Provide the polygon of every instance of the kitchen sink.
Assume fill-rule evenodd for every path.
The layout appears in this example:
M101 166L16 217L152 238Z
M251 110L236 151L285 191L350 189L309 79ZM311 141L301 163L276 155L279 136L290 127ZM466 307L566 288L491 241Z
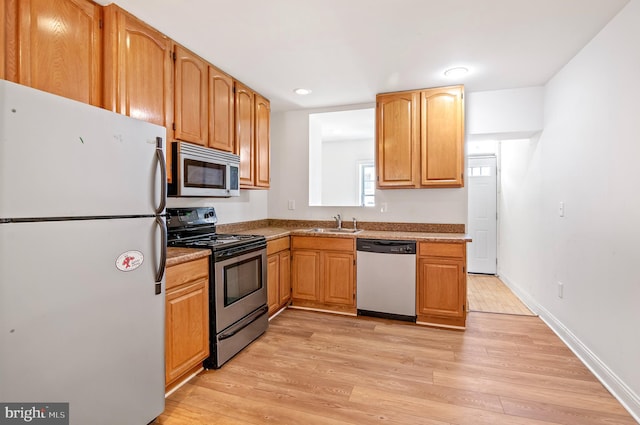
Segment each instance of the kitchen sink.
M313 228L307 231L310 233L326 233L349 234L357 234L363 231L361 230L363 229L356 229L340 228L342 229L334 228Z

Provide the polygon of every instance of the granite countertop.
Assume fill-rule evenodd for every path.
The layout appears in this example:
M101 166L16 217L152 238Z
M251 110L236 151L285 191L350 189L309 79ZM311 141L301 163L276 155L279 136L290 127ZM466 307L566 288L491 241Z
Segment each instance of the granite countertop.
M265 236L268 241L292 235L302 236L323 237L352 238L365 238L380 239L403 240L430 241L460 243L470 242L471 240L468 234L460 233L436 233L422 232L400 231L366 230L355 234L349 233L309 232L310 228L293 228L271 227L263 227L237 232L241 234L249 234Z
M289 236L294 235L300 236L323 237L346 238L361 238L403 240L430 241L456 243L464 243L472 241L469 235L464 233L443 233L402 230L364 230L356 234L347 233L313 232L308 231L314 227L301 228L297 227L269 226L257 227L245 230L237 230L233 233L243 234L260 235L265 237L267 241ZM211 255L211 251L206 249L169 247L167 251L167 267L206 257Z
M166 266L168 267L180 264L186 262L198 259L207 257L211 255L211 250L207 249L184 248L176 247L167 247L167 257Z

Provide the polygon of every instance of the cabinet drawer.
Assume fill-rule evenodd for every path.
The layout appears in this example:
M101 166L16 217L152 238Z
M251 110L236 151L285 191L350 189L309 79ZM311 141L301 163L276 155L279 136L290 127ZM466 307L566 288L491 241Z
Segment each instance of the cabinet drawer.
M186 283L194 281L203 278L208 279L209 263L209 258L207 257L169 267L166 270L166 290L177 287Z
M269 241L267 243L267 256L290 248L290 239L288 236Z
M355 238L324 237L306 236L293 236L291 244L293 249L305 249L320 250L341 251L354 252L355 248Z
M452 258L464 258L465 254L465 243L454 243L432 242L419 242L419 256L449 257Z

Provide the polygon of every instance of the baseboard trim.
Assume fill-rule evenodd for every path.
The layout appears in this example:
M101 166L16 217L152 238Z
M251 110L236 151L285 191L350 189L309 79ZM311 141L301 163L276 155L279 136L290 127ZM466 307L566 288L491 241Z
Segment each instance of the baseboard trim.
M600 359L575 335L558 319L550 312L536 301L526 292L511 282L509 278L500 274L500 279L515 293L532 312L536 313L565 344L585 365L607 389L622 405L639 424L640 422L640 396L636 394Z
M287 308L286 304L285 306L281 308L271 316L267 319L270 321L279 315L285 310L287 309Z
M312 311L326 313L342 315L347 316L351 316L356 317L358 313L355 313L340 311L324 309L302 306L289 305L287 308L294 309Z

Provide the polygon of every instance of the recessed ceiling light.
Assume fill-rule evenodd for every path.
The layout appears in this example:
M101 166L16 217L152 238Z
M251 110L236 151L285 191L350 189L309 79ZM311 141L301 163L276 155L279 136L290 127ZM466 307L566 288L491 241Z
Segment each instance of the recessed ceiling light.
M294 89L294 92L299 95L307 95L311 93L312 91L313 90L302 88L296 88L298 89Z
M469 72L468 68L462 67L456 67L448 69L444 72L444 76L451 77L460 77L467 74Z

